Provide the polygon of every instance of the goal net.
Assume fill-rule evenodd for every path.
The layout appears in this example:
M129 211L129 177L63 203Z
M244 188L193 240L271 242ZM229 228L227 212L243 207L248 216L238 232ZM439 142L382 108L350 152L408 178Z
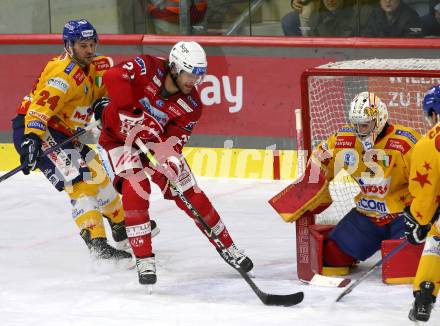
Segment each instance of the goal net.
M440 59L370 59L335 62L323 65L307 70L302 74L301 85L302 107L302 123L304 148L309 153L319 143L348 122L348 113L351 100L359 93L365 91L374 92L387 105L390 122L412 127L423 135L427 130L428 126L423 116L422 104L426 91L434 85L440 84ZM307 254L308 232L306 228L311 224L336 224L351 208L355 206L354 197L360 190L358 186L348 174L343 172L338 175L330 185L333 204L325 211L317 216L302 217L297 225L297 239L299 259L307 263Z

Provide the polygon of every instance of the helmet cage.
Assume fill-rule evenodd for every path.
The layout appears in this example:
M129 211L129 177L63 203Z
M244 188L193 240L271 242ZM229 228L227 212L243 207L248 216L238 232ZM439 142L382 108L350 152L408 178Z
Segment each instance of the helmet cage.
M372 135L374 139L378 136L383 129L388 119L388 113L385 104L374 93L366 92L362 92L355 97L351 103L349 114L349 120L357 135L362 139ZM365 125L371 123L371 125L368 129L361 131ZM374 123L370 122L374 121Z

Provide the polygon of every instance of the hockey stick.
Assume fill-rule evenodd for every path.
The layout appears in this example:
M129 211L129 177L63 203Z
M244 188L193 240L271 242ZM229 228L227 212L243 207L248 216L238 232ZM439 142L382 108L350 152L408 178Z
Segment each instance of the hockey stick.
M242 277L248 284L254 292L265 305L286 306L292 306L298 304L303 300L304 296L303 292L299 292L287 295L283 295L269 294L262 291L257 286L252 280L247 273L244 272L240 267L236 261L231 265L235 270L239 272ZM196 219L200 222L209 238L213 240L224 253L226 248L213 231L211 227L205 222L200 214L181 191L174 184L170 182L170 187L177 195L191 212ZM157 161L143 142L138 138L135 142L139 148L147 157L154 166L157 167L159 163Z
M347 288L337 297L336 302L339 302L343 297L352 292L352 290L356 287L365 279L370 275L384 262L388 260L404 247L409 243L407 242L409 241L405 240L401 243L390 252L384 257L381 259L375 264L357 280L353 283Z
M100 123L100 121L96 121L86 126L82 129L73 134L72 136L53 146L47 149L42 153L40 154L40 158L45 156L57 150L63 146L91 130L95 127L97 127ZM2 182L12 176L24 169L25 165L23 164L19 166L1 176L0 177L0 182Z

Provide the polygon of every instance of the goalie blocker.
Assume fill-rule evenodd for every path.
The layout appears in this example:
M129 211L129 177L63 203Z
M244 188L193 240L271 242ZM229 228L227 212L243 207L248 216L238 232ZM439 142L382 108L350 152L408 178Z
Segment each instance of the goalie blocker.
M287 187L271 199L268 202L282 218L286 222L295 222L301 217L307 215L320 213L330 206L332 200L328 188L328 181L317 164L310 160L303 175L292 184ZM310 239L308 248L309 256L308 262L311 272L323 275L345 275L349 273L349 269L352 264L346 255L339 250L333 250L331 245L324 249L328 234L334 229L335 225L317 224L313 224L308 227ZM422 247L418 246L408 245L397 255L382 265L382 278L384 283L395 284L410 283L415 275ZM347 267L334 267L324 266L324 251L326 255L332 255L334 260L347 263ZM382 244L382 255L385 255L397 245L399 244L401 240L385 240Z

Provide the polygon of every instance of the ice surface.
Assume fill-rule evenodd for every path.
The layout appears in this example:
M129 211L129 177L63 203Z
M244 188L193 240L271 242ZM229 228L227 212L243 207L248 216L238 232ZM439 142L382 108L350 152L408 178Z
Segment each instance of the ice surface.
M85 246L71 217L69 200L65 194L56 192L41 174L34 173L28 176L17 175L0 184L0 326L19 325L31 326L92 325L116 326L127 325L192 325L246 326L251 325L303 326L360 325L389 326L414 325L406 318L413 298L410 285L388 286L380 282L380 272L372 275L339 303L333 302L342 289L315 287L302 284L297 280L294 225L284 223L267 203L268 199L282 189L288 183L274 181L199 179L201 185L221 215L238 247L244 249L254 262L255 283L265 292L283 294L304 291L305 299L301 304L289 308L264 306L236 271L226 264L189 219L177 209L173 202L163 200L155 187L151 205L151 216L158 222L161 232L152 242L156 254L158 282L152 295L147 295L145 288L138 284L136 271L92 263ZM351 277L356 279L380 258L376 256L361 265ZM439 313L434 310L428 325L440 325Z

